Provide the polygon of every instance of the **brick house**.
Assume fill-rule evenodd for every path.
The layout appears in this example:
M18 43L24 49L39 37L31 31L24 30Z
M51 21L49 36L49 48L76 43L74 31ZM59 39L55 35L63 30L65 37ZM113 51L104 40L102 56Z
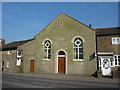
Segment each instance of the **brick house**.
M120 27L114 27L112 28L102 28L96 29L97 44L97 48L98 60L99 71L102 71L102 75L104 75L111 76L113 71L113 76L115 76L115 73L119 70L120 66L120 48L119 50L120 44ZM106 68L108 65L108 68L104 69L104 68L106 64Z

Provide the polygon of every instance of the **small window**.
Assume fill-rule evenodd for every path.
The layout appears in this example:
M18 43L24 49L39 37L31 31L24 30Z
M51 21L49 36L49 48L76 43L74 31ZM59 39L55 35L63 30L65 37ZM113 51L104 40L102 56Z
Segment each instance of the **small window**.
M12 52L11 50L9 51L8 52L9 55L13 53Z
M114 65L116 66L120 66L120 55L114 55Z
M16 64L16 66L20 66L21 64L21 60L22 59L18 58Z
M22 56L22 50L18 50L17 53L17 58L21 58Z
M7 63L7 68L10 68L10 62L12 61L8 60Z
M120 44L120 38L119 37L116 37L112 38L112 44Z

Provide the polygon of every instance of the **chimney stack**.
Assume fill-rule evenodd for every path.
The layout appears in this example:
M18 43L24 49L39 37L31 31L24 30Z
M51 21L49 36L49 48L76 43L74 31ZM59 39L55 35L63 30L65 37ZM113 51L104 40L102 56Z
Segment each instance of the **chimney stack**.
M92 27L92 24L89 24L89 27Z
M5 44L5 39L0 39L0 46L1 46Z

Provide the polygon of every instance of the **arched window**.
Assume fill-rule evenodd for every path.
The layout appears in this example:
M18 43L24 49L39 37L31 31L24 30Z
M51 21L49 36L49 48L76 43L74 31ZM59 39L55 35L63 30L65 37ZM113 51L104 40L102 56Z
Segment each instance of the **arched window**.
M45 56L44 54L44 59L50 59L51 57L51 42L48 40L47 39L44 43L44 52Z
M74 52L73 55L74 53L74 59L78 59L77 60L83 59L83 42L81 38L75 38L74 42L73 46L74 44L73 48Z

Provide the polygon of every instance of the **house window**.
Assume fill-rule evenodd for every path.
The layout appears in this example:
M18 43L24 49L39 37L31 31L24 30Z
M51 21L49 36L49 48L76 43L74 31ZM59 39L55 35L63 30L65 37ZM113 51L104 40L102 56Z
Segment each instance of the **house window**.
M21 64L21 59L19 58L17 58L16 66L20 66Z
M120 55L114 55L114 65L116 66L120 66Z
M12 61L8 60L7 63L7 68L10 68L10 62Z
M22 56L22 50L18 50L17 53L17 58L21 58Z
M119 37L116 37L112 38L112 44L120 44L120 38Z
M12 52L11 50L9 51L8 52L9 55L13 53Z
M73 51L74 57L75 60L79 60L83 59L83 42L81 38L76 38L74 41L73 49L74 53Z
M51 42L48 40L47 39L44 43L44 52L45 56L44 54L44 59L50 59L51 57Z

